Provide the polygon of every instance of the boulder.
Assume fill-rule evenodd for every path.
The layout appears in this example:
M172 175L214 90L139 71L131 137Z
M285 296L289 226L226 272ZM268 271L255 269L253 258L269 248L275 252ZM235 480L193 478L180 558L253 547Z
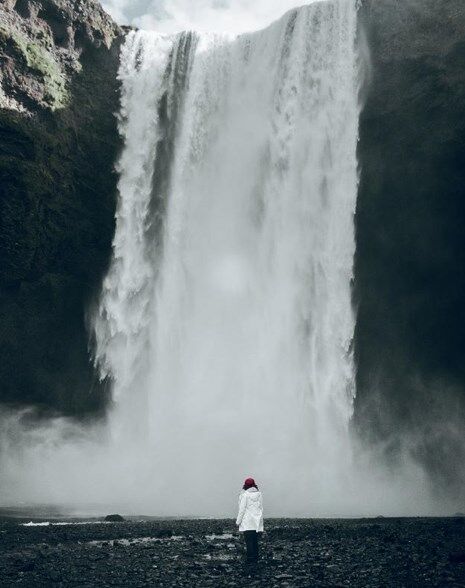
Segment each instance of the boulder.
M106 516L105 517L105 522L124 522L125 520L123 516L118 514L111 514Z

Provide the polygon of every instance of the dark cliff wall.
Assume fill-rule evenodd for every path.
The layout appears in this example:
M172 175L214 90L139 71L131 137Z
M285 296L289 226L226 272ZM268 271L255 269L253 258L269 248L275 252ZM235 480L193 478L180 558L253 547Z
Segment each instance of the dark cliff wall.
M393 460L405 450L426 466L441 491L463 494L465 478L465 249L465 3L461 0L365 0L360 15L371 52L371 75L365 96L366 102L361 118L359 155L361 178L357 214L356 296L358 312L355 346L358 367L355 421L360 434L371 443L378 441Z
M98 413L105 404L105 389L95 381L88 353L88 340L84 316L87 305L98 287L109 258L114 227L115 189L114 161L119 144L114 113L118 109L117 66L121 31L93 0L45 0L31 2L10 0L0 5L0 312L0 402L16 405L32 405L66 414Z

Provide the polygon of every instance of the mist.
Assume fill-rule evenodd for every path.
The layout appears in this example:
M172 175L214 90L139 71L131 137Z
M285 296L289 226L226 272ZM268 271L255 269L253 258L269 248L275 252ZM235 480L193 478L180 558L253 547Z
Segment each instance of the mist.
M354 439L351 459L337 475L337 482L343 486L328 485L328 478L318 479L314 472L294 468L271 472L260 466L251 472L240 468L227 476L218 461L209 463L210 478L200 478L191 473L181 477L178 468L186 464L167 448L167 456L172 460L173 468L161 479L153 457L134 446L116 446L105 427L78 425L69 419L60 418L39 424L29 411L2 416L2 474L1 486L2 506L27 507L45 506L68 516L99 516L112 510L127 515L198 517L234 517L242 477L253 473L265 494L267 516L311 517L410 516L449 515L457 510L457 504L452 500L433 497L431 484L424 471L407 456L390 467L386 465L383 451L363 450ZM208 508L202 508L199 493L209 496ZM167 489L160 493L161 483Z

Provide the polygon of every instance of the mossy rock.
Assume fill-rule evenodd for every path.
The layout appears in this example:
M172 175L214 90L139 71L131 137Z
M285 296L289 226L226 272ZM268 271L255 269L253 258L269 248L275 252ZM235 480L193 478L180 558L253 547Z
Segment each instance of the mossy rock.
M9 30L4 27L0 27L0 42L5 43L10 41L18 54L23 60L26 67L34 73L40 76L44 85L44 99L49 105L52 111L56 109L65 107L69 101L69 94L67 88L67 76L62 66L56 59L53 53L41 44L33 41L26 36L15 30Z

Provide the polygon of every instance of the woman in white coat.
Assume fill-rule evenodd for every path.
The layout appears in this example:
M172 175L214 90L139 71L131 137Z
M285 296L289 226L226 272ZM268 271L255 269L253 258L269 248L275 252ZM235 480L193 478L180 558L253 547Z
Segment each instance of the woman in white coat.
M257 486L253 478L247 478L244 483L243 488L239 497L239 510L236 522L239 528L239 532L243 532L247 551L247 563L254 563L258 561L258 533L263 532L263 512L262 495Z

